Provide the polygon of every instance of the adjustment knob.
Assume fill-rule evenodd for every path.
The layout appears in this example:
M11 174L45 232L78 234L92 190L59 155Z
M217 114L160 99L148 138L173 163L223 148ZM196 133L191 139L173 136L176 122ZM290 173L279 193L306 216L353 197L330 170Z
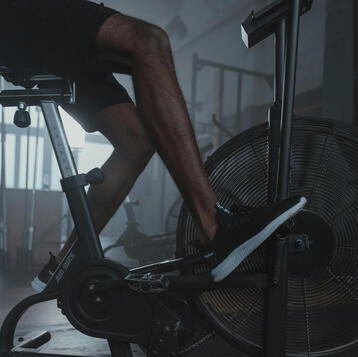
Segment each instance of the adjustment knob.
M103 183L105 179L105 176L103 172L100 168L95 168L91 170L86 174L86 178L89 184L98 185Z
M31 125L31 120L29 112L26 111L26 104L22 102L20 102L18 106L19 109L16 112L14 118L14 124L19 127L21 128L25 128Z

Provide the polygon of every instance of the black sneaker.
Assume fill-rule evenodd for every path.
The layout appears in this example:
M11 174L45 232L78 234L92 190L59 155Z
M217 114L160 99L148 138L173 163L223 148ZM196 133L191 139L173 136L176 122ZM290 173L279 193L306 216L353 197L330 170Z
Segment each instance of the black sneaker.
M243 207L238 207L236 212L227 210L217 204L217 212L216 216L219 224L219 228L214 238L211 248L215 253L217 265L211 271L214 281L221 281L227 276L249 255L267 239L277 229L286 221L297 213L303 208L307 201L305 197L293 196L272 207L255 208Z
M37 292L41 292L46 288L47 284L52 276L53 276L58 266L58 264L55 259L55 256L50 252L49 251L50 257L50 259L48 263L44 265L44 266L38 276L34 278L31 284L32 288Z

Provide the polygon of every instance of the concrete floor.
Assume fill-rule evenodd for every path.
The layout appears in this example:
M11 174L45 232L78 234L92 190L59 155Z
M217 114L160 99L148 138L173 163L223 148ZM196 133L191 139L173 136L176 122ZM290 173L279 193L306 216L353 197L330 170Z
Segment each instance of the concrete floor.
M56 301L49 301L37 305L30 308L22 317L17 328L15 337L18 338L31 334L44 331L49 331L52 337L49 342L39 349L43 353L52 353L93 356L104 355L110 355L107 341L87 336L74 329L56 306ZM17 303L24 298L34 293L31 288L23 287L7 287L0 290L0 323L2 323L10 309ZM144 355L138 347L132 345L135 357L143 357Z

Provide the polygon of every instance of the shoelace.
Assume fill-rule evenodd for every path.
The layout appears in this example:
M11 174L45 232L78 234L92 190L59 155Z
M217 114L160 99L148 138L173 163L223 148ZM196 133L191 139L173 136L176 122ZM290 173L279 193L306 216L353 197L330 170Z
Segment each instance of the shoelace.
M236 205L231 208L234 217L233 221L228 224L228 228L237 228L241 226L250 222L252 217L251 214L253 213L253 209L248 206L242 205Z

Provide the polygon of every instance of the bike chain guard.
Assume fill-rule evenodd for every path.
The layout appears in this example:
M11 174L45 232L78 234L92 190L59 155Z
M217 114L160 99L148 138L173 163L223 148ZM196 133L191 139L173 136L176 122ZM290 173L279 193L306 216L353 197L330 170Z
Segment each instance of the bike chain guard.
M147 293L158 293L167 292L169 288L170 283L167 277L163 274L157 274L148 273L144 274L128 274L124 280L128 282L129 288L136 292Z
M62 296L59 303L63 313L74 327L83 333L90 336L128 343L134 343L147 348L147 355L161 357L176 356L178 351L178 336L181 325L181 319L173 310L158 297L152 294L140 294L121 284L110 289L98 290L94 288L96 283L107 282L113 282L123 280L128 274L128 269L112 261L101 260L98 263L83 267L66 278Z

